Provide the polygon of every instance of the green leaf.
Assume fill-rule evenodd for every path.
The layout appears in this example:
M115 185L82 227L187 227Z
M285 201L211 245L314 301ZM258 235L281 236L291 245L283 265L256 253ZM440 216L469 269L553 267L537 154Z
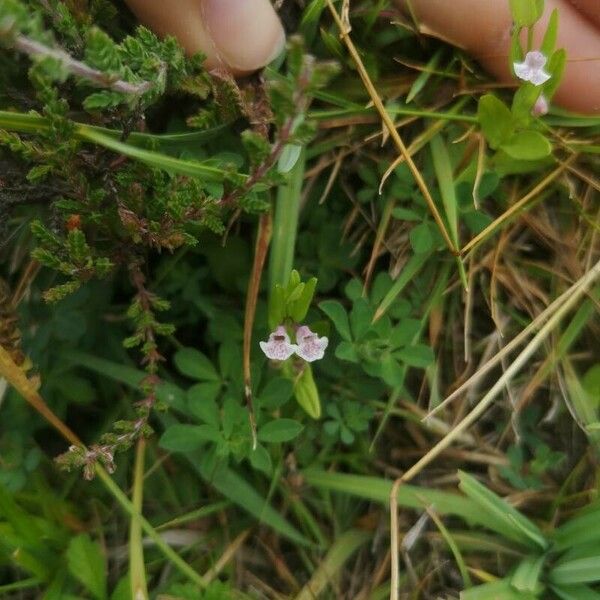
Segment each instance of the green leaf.
M397 387L402 385L404 380L404 374L400 364L391 354L387 353L386 352L376 364L379 372L386 384L392 387Z
M546 557L542 555L540 556L533 556L527 557L520 562L515 571L511 579L512 586L518 590L524 592L534 592L539 588L543 565Z
M187 400L189 412L203 422L218 428L220 420L219 411L216 400L218 394L221 388L220 382L206 382L196 384L187 391Z
M267 423L258 430L258 439L263 442L272 443L280 443L290 441L299 435L303 428L302 424L292 419L283 418L271 421Z
M404 346L414 341L421 330L422 326L422 322L417 319L406 318L408 319L402 319L393 329L390 335L390 343L392 347L397 348Z
M276 284L272 291L269 304L269 326L271 330L273 330L284 321L286 305L285 300L285 293L283 288L280 284Z
M413 210L402 207L395 207L392 211L392 216L397 219L404 221L420 221L423 217L417 213Z
M473 477L462 471L459 471L460 489L490 515L489 527L508 538L518 542L530 548L546 550L548 543L539 528L509 504L484 486Z
M320 303L319 307L331 320L342 338L347 341L351 340L350 326L348 316L345 308L338 301L332 300L327 300Z
M313 277L305 283L300 296L295 301L290 303L288 307L289 314L295 323L299 323L303 322L308 312L310 305L312 302L317 283L317 278Z
M269 453L263 445L259 444L254 450L250 452L249 457L252 467L263 472L268 476L272 474L273 468L271 457Z
M295 381L294 390L295 397L298 403L312 419L318 419L321 414L321 407L318 389L315 382L310 364L306 364L302 373Z
M502 150L511 157L520 160L538 160L550 155L552 151L552 147L548 139L538 132L531 130L527 130L516 133L505 143L501 146Z
M539 600L539 595L527 592L521 592L514 589L508 579L501 579L501 580L477 586L461 592L460 600Z
M171 173L197 177L203 181L216 181L220 182L232 177L227 171L211 165L189 160L183 160L155 152L142 149L120 141L84 125L78 127L76 134L83 139L91 141L111 150L142 162L156 168L162 169ZM247 175L236 174L235 178L239 183L247 180Z
M584 392L590 400L590 403L595 404L596 408L600 407L600 363L597 363L589 368L584 375L581 382Z
M452 163L447 143L439 133L431 139L430 148L437 180L449 228L450 235L455 246L458 247L458 210Z
M346 341L342 341L337 347L335 351L335 356L340 359L356 363L359 362L359 356L353 343Z
M198 425L177 424L169 426L161 437L159 445L164 449L175 452L189 452L197 449L207 441L218 442L222 439L218 430L214 427L210 425Z
M374 317L374 321L382 317L394 302L402 291L421 269L431 254L428 252L426 253L415 254L407 261L397 279L393 282L392 287L388 290L377 309Z
M551 79L544 85L544 92L548 101L550 101L557 89L562 79L566 64L567 56L565 50L561 48L555 51L550 57L546 68L551 77Z
M257 405L268 410L273 410L278 408L285 404L291 397L293 392L293 383L288 379L282 377L278 377L269 381L258 395L257 401Z
M510 0L510 5L512 17L514 21L518 26L525 27L531 26L539 20L543 12L544 6L544 0Z
M496 149L511 136L514 130L513 117L511 112L505 104L495 96L491 94L486 94L479 99L477 117L485 137L491 148Z
M300 156L302 150L302 146L295 144L287 144L283 149L277 164L277 169L279 173L286 174L295 166Z
M556 7L552 12L539 50L547 57L551 56L554 50L556 44L559 20L558 10Z
M213 381L220 381L219 375L211 361L203 354L196 349L187 347L178 350L174 357L175 364L180 373L188 377L193 379Z
M528 82L521 85L514 95L511 109L516 124L523 127L528 125L532 120L532 116L531 112L537 99L540 96L541 90L539 86L535 86Z
M550 572L549 576L551 581L560 585L564 585L584 583L600 581L600 555L589 557L576 559L564 562L554 567Z
M395 357L407 365L420 368L425 368L434 362L435 358L433 351L430 347L423 344L415 344L394 352Z
M600 600L600 593L585 585L561 586L556 585L554 586L550 586L553 592L562 600Z
M423 222L411 229L409 236L410 242L414 252L418 254L427 252L431 250L433 245L433 237L428 222Z
M99 600L103 600L107 597L106 564L105 557L99 545L91 540L87 534L81 534L71 539L66 553L68 566L71 575L78 580L93 597Z
M350 321L354 338L354 339L358 340L362 339L370 328L372 320L375 311L365 298L359 298L354 302L350 316Z

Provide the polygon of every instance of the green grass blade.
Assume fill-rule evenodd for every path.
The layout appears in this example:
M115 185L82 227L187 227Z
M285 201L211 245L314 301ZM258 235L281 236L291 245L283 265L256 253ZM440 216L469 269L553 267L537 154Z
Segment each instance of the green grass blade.
M313 600L318 597L328 584L335 578L337 573L351 556L364 544L371 538L370 534L366 532L355 530L350 530L341 535L333 544L326 555L320 562L318 567L311 578L296 597L295 600Z
M80 126L77 131L79 137L87 141L95 143L113 151L133 159L138 160L152 167L164 170L171 173L197 177L205 181L216 182L221 182L227 179L235 179L237 183L243 183L247 176L239 174L234 175L223 169L196 161L183 160L167 155L137 147L117 140L112 137L94 130L86 126Z
M402 291L412 280L419 272L432 254L432 252L422 252L424 253L413 254L404 266L400 274L394 282L392 286L383 299L377 309L373 318L373 323L381 318L386 312Z
M489 515L490 519L489 527L506 537L527 546L543 550L548 546L548 542L538 527L513 507L465 472L459 471L460 489L485 512Z

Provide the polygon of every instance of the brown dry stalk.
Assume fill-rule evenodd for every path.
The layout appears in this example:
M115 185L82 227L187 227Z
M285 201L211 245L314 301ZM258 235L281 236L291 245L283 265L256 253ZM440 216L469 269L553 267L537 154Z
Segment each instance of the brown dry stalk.
M243 344L243 367L244 389L246 401L248 407L253 439L253 448L255 449L257 444L256 429L252 397L251 374L251 349L252 333L260 284L272 231L272 213L270 211L260 216L258 229L253 267L248 287L245 310Z
M48 406L38 392L36 382L28 378L22 368L17 365L13 360L10 354L0 345L0 376L4 377L12 387L14 387L25 400L63 436L68 441L72 444L78 446L84 446L79 438Z

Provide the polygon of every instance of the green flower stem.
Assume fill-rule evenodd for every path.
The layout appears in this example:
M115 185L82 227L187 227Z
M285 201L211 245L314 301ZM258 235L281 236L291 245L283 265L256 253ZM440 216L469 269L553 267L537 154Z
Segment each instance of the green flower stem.
M271 291L276 284L286 285L293 267L297 229L300 209L301 192L305 168L305 150L303 149L296 163L290 172L288 181L278 188L275 209L269 268L269 284Z

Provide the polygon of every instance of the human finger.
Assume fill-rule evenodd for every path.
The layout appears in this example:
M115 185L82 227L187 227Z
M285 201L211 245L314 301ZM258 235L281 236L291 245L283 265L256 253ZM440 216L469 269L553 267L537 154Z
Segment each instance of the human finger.
M509 82L513 79L508 62L512 21L508 3L495 0L410 0L410 8L422 33L435 36L462 48L471 54L488 70L501 80ZM571 110L586 113L600 113L600 31L570 4L561 0L546 0L544 14L534 29L534 46L538 48L553 8L559 8L559 23L557 47L564 47L567 52L567 66L555 98L557 103ZM407 8L409 0L403 3Z
M266 65L282 51L285 41L285 34L281 23L269 0L126 0L127 4L141 21L159 35L174 35L189 55L199 52L206 54L206 68L225 68L238 75L247 74Z

